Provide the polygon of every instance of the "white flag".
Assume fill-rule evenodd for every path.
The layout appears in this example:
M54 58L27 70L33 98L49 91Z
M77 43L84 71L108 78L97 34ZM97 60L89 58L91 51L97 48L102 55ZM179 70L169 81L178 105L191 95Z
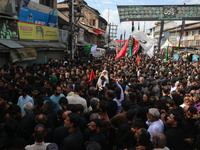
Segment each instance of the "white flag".
M154 44L155 46L156 42L153 38L148 37L146 34L141 31L136 31L132 33L132 37L134 37L139 43L147 54L148 50L149 52L150 50L153 46Z
M96 51L97 47L97 45L93 45L91 49L91 52L89 53L94 53Z
M154 55L154 44L150 50L146 52L149 57L152 58Z

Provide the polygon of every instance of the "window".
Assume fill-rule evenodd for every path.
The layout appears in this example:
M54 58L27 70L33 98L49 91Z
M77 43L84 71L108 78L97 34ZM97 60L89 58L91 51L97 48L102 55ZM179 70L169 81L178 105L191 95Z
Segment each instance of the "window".
M186 36L190 35L188 34L190 33L186 32Z
M194 36L195 32L196 31L191 31L192 36Z
M94 18L93 20L93 26L97 25L96 24L96 20Z
M91 19L90 22L90 23L91 26L95 26L96 24L96 20L95 19Z

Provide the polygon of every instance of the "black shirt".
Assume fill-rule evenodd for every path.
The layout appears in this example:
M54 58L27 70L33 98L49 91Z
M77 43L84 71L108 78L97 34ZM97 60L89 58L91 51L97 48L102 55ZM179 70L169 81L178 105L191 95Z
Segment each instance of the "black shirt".
M76 130L70 133L62 142L61 150L83 150L84 146L84 141L83 136L80 130L78 129L76 129Z
M182 129L178 127L172 127L170 128L164 133L166 137L167 141L167 142L166 146L171 150L179 150L183 149L184 135L184 133Z

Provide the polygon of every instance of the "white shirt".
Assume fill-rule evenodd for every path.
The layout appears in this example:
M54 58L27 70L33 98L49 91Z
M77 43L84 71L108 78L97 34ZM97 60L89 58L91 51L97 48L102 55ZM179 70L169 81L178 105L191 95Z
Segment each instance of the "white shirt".
M84 108L84 112L87 112L87 103L85 99L76 94L73 95L65 97L68 99L68 104L81 104Z
M155 148L152 150L171 150L169 148L165 146L164 148Z
M34 100L32 99L33 98L28 95L25 96L27 97L20 96L18 99L17 105L20 107L22 114L25 114L24 107L25 104L29 102L31 102L33 105L34 107Z
M146 121L146 123L149 127L147 131L150 133L151 139L152 140L153 135L157 133L163 133L164 129L164 124L162 120L160 118L158 121L152 122Z
M43 142L39 143L35 142L35 143L31 145L27 145L25 148L25 150L46 150L46 147L51 143L45 143Z

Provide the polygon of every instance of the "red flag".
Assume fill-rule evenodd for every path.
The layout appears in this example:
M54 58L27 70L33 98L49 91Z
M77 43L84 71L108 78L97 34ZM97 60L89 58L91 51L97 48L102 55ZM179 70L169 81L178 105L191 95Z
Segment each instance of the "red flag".
M125 56L127 48L127 46L128 42L127 42L120 51L117 55L115 59L117 59Z
M135 38L134 47L133 45L132 55L136 55L135 54L139 48L139 43Z
M138 66L139 64L139 55L137 55L136 62Z
M91 85L92 80L95 79L95 75L93 69L92 70L90 76L89 85Z

